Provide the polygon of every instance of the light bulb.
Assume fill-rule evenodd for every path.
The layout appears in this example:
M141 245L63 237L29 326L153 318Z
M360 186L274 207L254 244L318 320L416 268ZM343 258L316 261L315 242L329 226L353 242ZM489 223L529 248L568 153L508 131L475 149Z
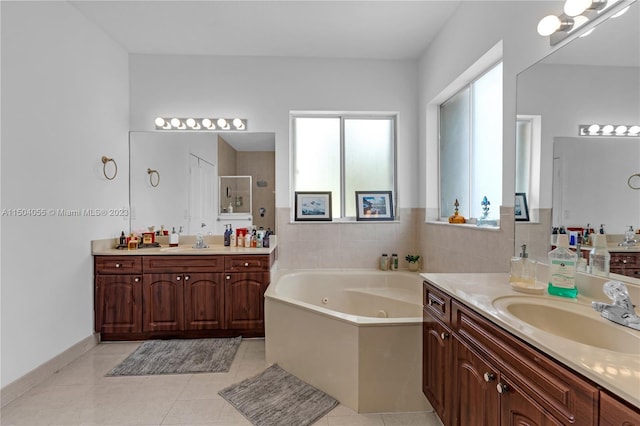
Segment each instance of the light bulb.
M186 125L191 128L195 128L197 123L196 122L193 118L188 118L186 121Z
M165 119L161 117L156 117L154 122L157 128L158 127L164 127L166 123Z
M236 129L244 129L244 125L242 120L238 118L237 118L233 120L233 124Z
M630 127L628 133L630 135L637 136L639 133L640 135L640 126L636 125L634 125Z
M605 125L602 129L602 134L605 135L609 135L614 130L614 126L612 125Z
M541 19L537 27L538 33L542 36L548 36L554 33L561 25L561 21L557 16L553 15L548 15Z
M173 127L178 128L182 125L181 120L177 118L172 118L170 122Z
M566 0L564 7L564 13L567 15L572 17L580 15L587 9L591 6L592 2L591 0Z
M600 126L596 124L592 124L594 125L589 126L588 130L590 134L596 134L599 132L600 128Z
M615 133L618 135L624 135L627 130L627 126L623 125L620 125L615 128Z
M574 22L573 26L571 29L571 31L575 31L575 30L583 25L588 22L589 22L589 19L586 17L582 15L580 15L573 18Z

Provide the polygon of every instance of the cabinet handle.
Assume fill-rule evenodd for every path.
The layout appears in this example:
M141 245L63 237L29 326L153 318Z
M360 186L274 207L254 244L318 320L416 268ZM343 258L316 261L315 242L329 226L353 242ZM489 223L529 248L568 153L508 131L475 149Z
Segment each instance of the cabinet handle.
M440 307L441 305L441 303L440 302L433 299L429 299L429 303L428 301L429 306L435 306L433 305Z
M182 280L181 279L181 276L177 276L176 279L178 281Z
M442 339L443 340L447 340L449 337L450 336L449 333L445 332L442 332L440 336Z
M120 268L121 266L121 264L117 263L115 264L115 268Z
M485 372L483 377L484 377L485 382L489 383L492 382L496 378L495 374L489 372Z
M624 258L622 261L623 264L626 264L627 262L626 258L625 260Z
M184 279L185 281L189 280L190 276L189 275L185 275Z
M247 263L246 261L244 264L245 267L248 267L249 265L248 261Z
M228 280L230 280L231 276L230 278L230 275L227 275L226 278Z
M134 282L136 282L136 283L140 281L140 279L141 278L138 277L134 278Z
M509 385L505 383L498 383L496 386L498 393L503 394L507 393L510 389Z

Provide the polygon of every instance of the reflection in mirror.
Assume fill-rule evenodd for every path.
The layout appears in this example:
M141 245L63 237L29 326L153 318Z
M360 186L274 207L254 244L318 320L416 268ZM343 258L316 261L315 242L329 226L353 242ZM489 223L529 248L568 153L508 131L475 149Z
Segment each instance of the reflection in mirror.
M253 200L251 213L244 212L245 222L247 217L251 217L250 222L257 227L275 229L275 133L245 133L239 134L204 132L130 132L130 183L131 231L145 231L152 227L158 230L163 226L167 231L173 228L186 234L222 234L225 225L234 222L231 215L218 213L222 207L219 203L219 176L250 176L253 184L250 190ZM152 186L147 169L156 170L162 178L157 186Z
M530 206L532 222L517 222L514 253L519 253L521 244L526 244L532 258L546 262L550 244L551 227L558 226L585 228L587 224L596 229L603 223L611 241L622 235L630 224L637 230L640 226L640 192L630 189L626 181L632 174L640 172L640 137L624 137L578 136L578 125L589 123L618 123L639 124L640 112L640 8L635 1L624 15L601 22L588 37L577 38L518 75L517 84L517 112L519 121L526 121L527 117L540 117L539 147L529 143L529 157L524 157L518 150L516 188L525 188ZM517 145L527 146L522 140L526 126L518 122ZM528 174L521 180L522 173Z

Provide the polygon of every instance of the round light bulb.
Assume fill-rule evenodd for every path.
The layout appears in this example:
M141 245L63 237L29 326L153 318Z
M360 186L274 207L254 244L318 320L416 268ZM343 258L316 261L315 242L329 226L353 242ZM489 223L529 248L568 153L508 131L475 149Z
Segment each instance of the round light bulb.
M180 119L176 118L172 118L170 122L172 126L176 128L180 127L181 123Z
M588 8L591 6L592 0L566 0L564 7L564 13L567 15L572 17L580 15Z
M627 126L623 125L620 125L615 128L615 133L618 135L623 135L625 134L627 130Z
M244 125L241 119L237 118L233 120L233 124L236 129L240 129L244 128Z
M612 134L610 133L614 130L614 126L612 125L605 125L602 129L602 133L605 134Z
M631 135L636 135L640 134L640 126L636 125L630 127L628 132L630 136Z
M561 21L557 16L553 15L548 15L541 19L537 27L538 33L542 36L548 36L554 33L561 25Z
M203 127L210 129L213 127L213 123L210 119L206 118L202 120L202 123Z
M155 125L158 127L164 127L166 123L165 119L161 117L156 117L154 121Z
M600 128L600 126L596 124L592 124L594 125L589 126L588 130L590 134L596 134L599 132Z
M196 126L196 121L192 118L188 118L186 121L186 125L191 128L195 128Z

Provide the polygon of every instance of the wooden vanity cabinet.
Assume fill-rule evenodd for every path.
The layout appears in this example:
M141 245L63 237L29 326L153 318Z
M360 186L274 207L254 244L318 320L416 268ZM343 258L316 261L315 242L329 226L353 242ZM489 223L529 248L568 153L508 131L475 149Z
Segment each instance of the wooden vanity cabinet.
M94 269L96 273L94 281L94 310L95 330L100 333L138 333L142 331L142 265L140 259L127 256L109 256L109 258L95 258Z
M221 257L201 256L144 256L143 261L144 276L143 281L143 332L151 332L195 330L214 330L223 328L224 297L222 281L223 262Z
M632 253L626 252L611 252L610 267L610 272L631 277L640 278L640 253L636 252Z
M225 321L227 329L241 329L256 330L264 334L264 294L270 282L270 271L271 264L269 256L226 256L225 261Z
M423 295L423 391L444 425L614 425L640 425L640 410L621 401L596 385L504 330L455 299L425 281Z

